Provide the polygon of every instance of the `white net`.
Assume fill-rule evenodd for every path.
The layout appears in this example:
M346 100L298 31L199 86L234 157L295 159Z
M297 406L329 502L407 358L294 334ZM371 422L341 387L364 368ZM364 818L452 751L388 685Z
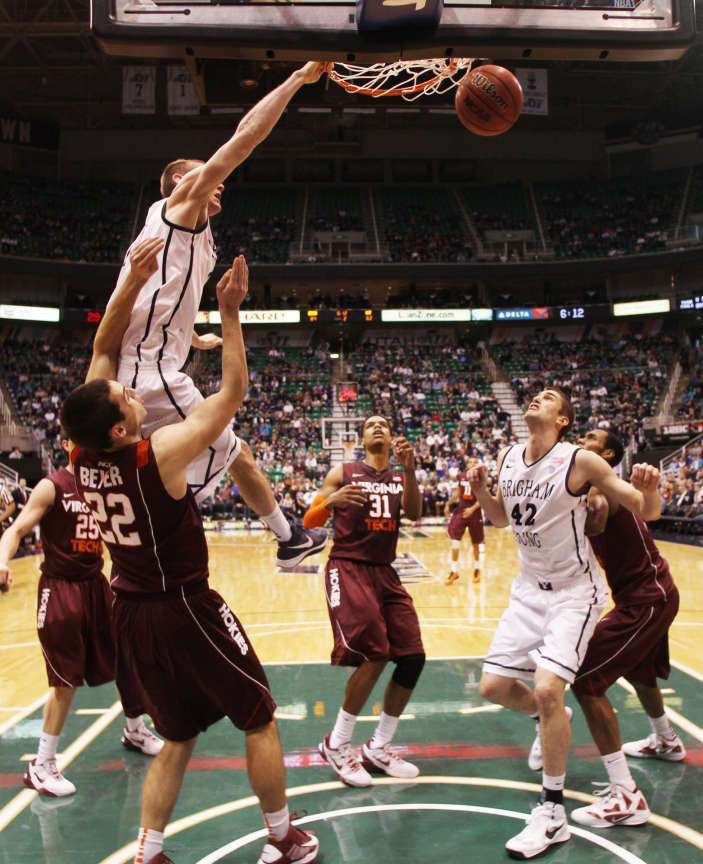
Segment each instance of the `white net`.
M328 74L331 79L350 92L378 97L391 96L401 96L408 101L412 101L423 95L442 94L456 87L473 63L475 58L437 58L406 61L400 60L390 63L377 63L366 67L340 63L335 63Z

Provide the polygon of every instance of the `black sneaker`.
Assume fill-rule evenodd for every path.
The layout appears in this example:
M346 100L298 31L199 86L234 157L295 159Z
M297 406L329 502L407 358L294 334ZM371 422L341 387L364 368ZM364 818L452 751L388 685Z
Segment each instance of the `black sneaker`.
M282 569L292 569L307 557L318 552L323 549L327 541L327 531L323 528L306 529L291 521L291 538L285 542L279 541L276 565Z

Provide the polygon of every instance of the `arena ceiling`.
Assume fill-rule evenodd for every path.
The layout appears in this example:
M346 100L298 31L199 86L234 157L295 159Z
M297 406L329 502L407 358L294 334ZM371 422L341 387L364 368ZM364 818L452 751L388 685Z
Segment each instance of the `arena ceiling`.
M109 127L134 125L207 124L226 122L205 112L201 117L175 120L162 113L147 120L121 116L122 65L136 61L106 56L92 37L89 26L89 0L0 0L0 110L54 121L65 127ZM658 134L660 129L696 129L703 116L703 45L698 44L682 60L653 64L601 64L563 61L535 64L550 69L550 128L572 129L607 129L610 138ZM217 60L200 63L206 107L225 105L249 106L289 72L290 64ZM345 124L394 125L385 109L399 103L354 97L322 82L316 88L305 88L300 104L331 107L334 123L345 113ZM443 117L426 110L411 122L423 125L443 125ZM363 105L375 108L374 113L348 115L343 109ZM318 115L308 115L299 122L325 126L325 120ZM415 103L429 109L438 102ZM452 104L445 96L441 104Z

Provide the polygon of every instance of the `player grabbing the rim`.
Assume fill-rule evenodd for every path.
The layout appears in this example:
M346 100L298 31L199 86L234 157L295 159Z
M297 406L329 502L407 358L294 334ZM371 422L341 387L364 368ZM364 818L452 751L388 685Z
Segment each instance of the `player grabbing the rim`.
M58 743L77 688L83 685L96 686L115 680L115 648L112 624L112 593L103 575L102 549L98 529L87 505L79 499L73 469L69 458L68 464L39 481L18 517L0 539L0 579L11 581L9 562L17 552L21 539L39 526L44 556L38 588L37 632L45 661L50 692L44 707L42 732L39 739L37 755L28 765L24 778L25 785L46 796L59 797L75 794L76 786L61 774L56 761ZM130 271L110 311L102 320L94 340L92 369L106 371L115 367L119 341L113 334L122 332L119 317L129 313L132 300L156 267L156 255L163 245L159 239L149 239L136 246L130 255ZM127 748L155 756L164 743L147 729L142 718L141 702L124 703L125 721L121 742ZM69 456L73 445L62 434L61 447Z
M303 85L316 82L325 70L326 64L312 61L296 71L260 101L243 118L232 136L206 161L184 157L168 163L161 176L161 199L150 206L145 223L135 243L146 237L161 237L164 241L163 253L159 256L159 267L138 297L122 342L117 379L125 386L136 391L148 411L143 433L148 437L156 428L183 420L204 400L191 378L182 370L191 346L208 350L221 342L213 333L198 337L193 328L204 286L217 260L209 219L220 212L224 181L270 133L293 96ZM276 564L288 569L324 547L327 537L322 529L306 531L288 521L278 506L268 482L256 464L249 446L237 437L228 423L219 437L195 457L188 473L188 482L198 502L212 494L228 467L243 499L274 533L279 543ZM126 265L118 278L117 291L126 274Z
M605 582L585 532L588 489L594 484L610 499L649 520L659 514L658 470L648 465L634 465L631 483L622 482L602 457L561 440L575 419L569 398L556 388L545 388L532 399L524 416L530 433L526 443L504 448L499 457L495 497L487 488L488 467L479 464L469 472L469 482L485 514L496 527L511 526L518 546L520 570L512 585L509 606L501 618L484 663L480 687L483 698L539 720L543 762L542 795L522 831L505 844L509 856L518 859L530 859L571 838L563 802L566 766L571 737L570 718L564 705L565 686L573 682L607 598ZM534 691L523 682L521 678L534 679Z
M61 406L61 422L77 446L72 455L79 494L90 507L113 560L114 617L117 640L116 684L126 698L139 694L165 742L146 776L142 797L142 813L135 864L169 864L163 850L163 834L178 797L184 774L199 733L225 715L245 733L249 780L261 804L270 834L258 864L305 864L315 859L319 842L314 834L297 829L291 822L285 795L285 772L272 699L265 673L239 621L222 598L208 586L208 557L202 521L187 480L188 463L220 435L245 397L248 381L246 357L239 319L239 307L247 292L247 267L241 255L217 285L223 333L221 386L182 421L161 427L148 440L141 437L147 410L135 392L112 379L96 378L72 392Z
M668 632L679 608L679 595L666 560L661 555L644 520L606 497L594 486L588 494L592 504L586 529L610 587L614 606L597 624L582 665L572 685L572 691L580 703L607 772L608 780L595 802L571 812L572 820L590 827L641 825L649 819L650 813L645 799L632 778L625 756L680 761L686 757L685 747L666 716L657 678L669 678ZM621 745L618 718L605 692L621 677L631 682L649 719L652 731L649 738ZM604 429L592 429L577 442L581 447L600 456L613 468L620 463L625 450L618 438Z
M473 554L473 582L478 584L485 559L485 535L482 511L468 481L467 472L479 462L474 456L467 460L465 471L457 476L456 487L451 497L445 506L445 516L449 515L452 504L457 503L448 525L447 532L451 542L451 559L450 572L445 584L450 585L459 579L458 563L461 540L468 528Z
M421 674L425 659L418 618L412 600L391 564L395 559L401 511L413 522L421 516L422 500L415 474L415 454L406 438L392 438L388 420L374 414L364 422L362 436L365 459L338 465L328 472L319 493L303 519L306 525L323 525L332 514L334 525L334 541L326 568L325 585L328 609L334 640L331 664L356 667L346 685L344 699L332 731L320 742L319 751L345 785L364 787L371 784L370 771L382 772L390 776L411 779L419 774L417 767L397 756L391 745L401 715ZM355 722L389 659L396 667L385 689L383 709L373 735L361 748L361 762L350 747ZM391 451L403 470L393 470L390 465Z

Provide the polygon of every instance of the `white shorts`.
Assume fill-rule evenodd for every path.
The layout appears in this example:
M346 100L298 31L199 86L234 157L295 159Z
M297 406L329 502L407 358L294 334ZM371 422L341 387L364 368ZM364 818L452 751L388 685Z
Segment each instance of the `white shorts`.
M139 364L135 374L135 365L121 362L118 374L119 383L134 388L144 403L148 416L143 426L143 432L146 438L160 427L184 420L205 399L189 376L175 369ZM198 503L210 496L217 487L226 469L237 457L241 451L241 441L234 433L231 427L227 427L215 442L189 464L187 475L188 484Z
M531 679L537 666L547 669L572 684L585 655L590 638L607 602L608 593L602 575L599 570L594 582L581 580L574 584L542 590L536 580L519 574L513 584L508 607L501 618L484 662L484 671L506 677Z

